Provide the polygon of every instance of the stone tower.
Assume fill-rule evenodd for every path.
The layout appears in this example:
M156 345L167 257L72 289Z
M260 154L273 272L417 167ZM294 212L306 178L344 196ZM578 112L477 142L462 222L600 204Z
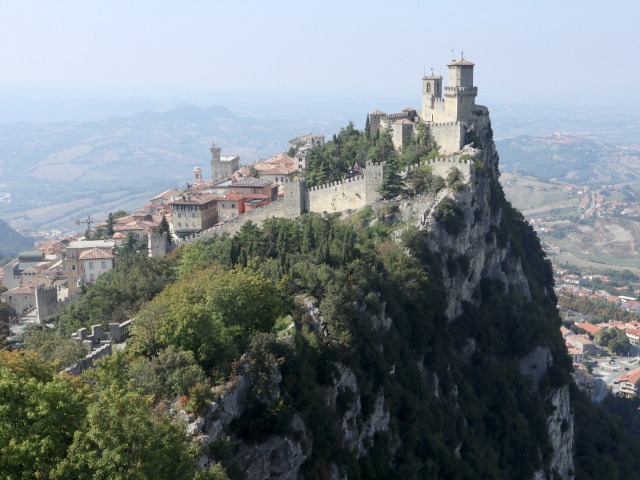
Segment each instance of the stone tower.
M382 184L384 173L386 166L386 162L379 163L370 161L366 161L365 180L365 203L369 204L373 203L381 198L379 191Z
M444 110L444 101L442 97L442 76L437 76L432 73L431 75L423 77L422 100L422 119L425 121L443 121L441 117Z
M222 178L221 171L221 148L217 146L214 142L210 150L212 155L211 160L211 165L212 179L214 182Z
M423 77L423 96L432 97L442 99L442 76L437 76L433 74Z
M475 99L477 95L477 87L473 86L473 72L474 64L466 59L462 55L460 60L453 60L447 65L448 69L448 85L444 88L445 98L445 110L449 116L449 121L469 121L475 106Z
M202 183L202 171L200 167L195 167L194 170L194 185L197 185Z

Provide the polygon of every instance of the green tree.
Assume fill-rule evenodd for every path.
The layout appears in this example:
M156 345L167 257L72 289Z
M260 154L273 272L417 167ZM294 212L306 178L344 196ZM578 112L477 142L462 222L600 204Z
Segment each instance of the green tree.
M260 173L257 168L253 165L251 165L250 168L249 173L249 177L258 178L260 177ZM295 155L295 152L294 153Z
M53 477L62 479L93 480L99 479L112 480L189 479L195 474L194 461L194 452L182 426L173 424L168 416L152 412L151 398L143 395L131 384L123 388L115 383L99 389L96 400L89 405L86 418L82 427L75 435L67 456L58 466Z
M165 233L167 234L167 238L169 243L170 241L170 227L168 222L164 213L163 212L161 221L158 227L158 233L161 235Z
M596 333L596 339L599 345L603 346L608 349L613 353L620 355L628 353L630 346L629 340L624 331L616 328L610 328L601 330Z
M382 197L387 200L399 196L404 190L404 181L399 172L399 168L397 162L393 156L387 162L379 192Z
M56 331L40 325L27 325L23 335L23 344L26 349L35 351L46 361L54 365L58 372L82 359L88 353L81 342L72 339L66 336L62 336Z
M130 231L127 235L121 246L118 249L118 255L122 257L132 255L146 255L147 251L147 246L146 239L142 238L140 239L136 238Z
M52 471L58 463L64 459L76 433L80 428L86 413L88 401L88 386L79 378L63 375L56 375L53 367L42 360L37 353L29 351L0 351L0 477L13 479L42 478L50 478Z
M10 335L10 321L16 314L15 310L5 302L0 302L0 340L1 340ZM0 287L0 291L3 287Z
M276 319L284 313L284 304L274 292L273 285L259 274L245 269L224 270L216 264L208 268L181 279L168 287L142 310L133 326L132 347L150 356L164 348L170 347L193 352L199 364L208 370L214 367L226 371L230 362L239 356L248 343L251 334L260 331L270 331Z
M110 212L108 215L106 229L106 236L109 238L113 237L114 233L114 227L115 221L113 215L114 214Z

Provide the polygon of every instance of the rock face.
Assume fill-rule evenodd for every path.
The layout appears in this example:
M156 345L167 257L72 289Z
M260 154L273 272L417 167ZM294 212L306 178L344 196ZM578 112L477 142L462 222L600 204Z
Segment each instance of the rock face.
M457 158L473 161L469 174L462 188L446 188L435 195L429 194L402 202L398 214L403 222L412 223L420 230L427 231L428 247L440 262L446 296L446 315L449 322L455 322L466 304L478 304L477 293L482 279L498 280L504 287L504 296L515 295L526 300L532 300L531 289L520 258L510 252L509 245L498 238L504 212L496 205L495 198L503 193L496 190L498 175L498 158L493 141L488 113L470 127L478 147L469 145L454 156L453 167ZM206 445L224 439L233 444L235 460L240 464L248 479L288 479L301 478L301 466L313 453L313 438L300 415L293 415L287 434L274 435L263 441L250 445L229 433L229 426L245 413L250 392L256 381L244 358L238 370L238 376L221 390L202 417L189 424L187 431ZM336 364L332 386L325 388L327 407L336 414L335 422L339 427L342 446L358 456L364 456L377 434L388 434L392 450L400 443L391 426L393 422L385 402L385 393L381 388L366 419L362 414L362 398L356 373L346 365ZM548 437L552 452L535 473L535 479L573 478L573 424L568 385L544 393L544 399L552 411L547 420ZM520 359L520 373L531 380L531 388L538 394L538 387L555 361L546 345L541 345ZM327 336L328 332L317 304L313 299L305 298L299 301L301 311L309 318L308 324L317 335ZM450 198L460 210L462 221L454 233L438 220L437 206ZM374 328L384 335L394 320L386 311L386 303L381 299L381 310L371 317ZM425 384L437 399L441 397L438 375L421 364L417 367ZM276 369L269 377L272 404L278 402L282 395L278 386L282 379ZM461 361L468 362L479 347L475 338L469 338L459 353ZM325 476L331 478L346 478L345 469L333 462ZM453 261L466 264L465 268L452 269L448 266ZM450 397L455 402L458 386L452 385ZM455 456L460 457L460 444L455 448ZM338 409L339 399L349 399ZM395 376L395 365L388 374ZM369 293L379 297L379 292ZM355 309L367 307L355 305Z

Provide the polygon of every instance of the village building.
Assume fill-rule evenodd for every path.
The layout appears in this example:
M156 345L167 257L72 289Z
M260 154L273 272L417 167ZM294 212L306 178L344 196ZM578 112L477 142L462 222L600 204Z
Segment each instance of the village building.
M73 296L77 294L80 288L85 284L85 262L93 260L86 258L81 258L83 253L91 250L98 249L103 250L104 252L113 256L115 244L115 240L80 240L78 241L70 242L64 254L63 262L64 270L68 280L69 296ZM95 274L100 270L103 274L102 263L99 270L94 264ZM99 275L94 275L94 282ZM111 262L111 268L113 268L113 259ZM90 269L87 264L86 269ZM104 271L108 270L107 267Z
M631 371L626 373L619 378L618 393L622 396L628 397L630 398L640 394L640 368Z
M320 134L309 133L309 134L299 136L289 140L288 144L290 148L300 149L306 146L310 148L317 145L324 145L325 139L324 135Z
M168 205L170 202L180 198L182 192L176 189L170 189L161 193L152 199L151 200L151 204L159 204Z
M232 182L229 190L235 193L250 195L255 194L266 195L271 201L275 201L278 196L278 185L271 180L249 177L247 178L243 178Z
M17 258L3 266L3 280L4 286L8 289L16 288L24 283L23 274L26 270L28 278L32 278L31 275L33 270L38 271L48 265L44 252L36 250L34 251L25 251L20 253Z
M80 268L80 273L83 285L93 285L99 276L114 268L114 261L115 257L113 253L97 247L88 250L82 251L78 257Z
M170 202L171 212L171 229L176 237L181 238L203 231L215 225L218 221L218 216L215 195L195 195L187 193L182 199Z
M568 335L564 340L573 347L575 347L578 352L584 355L594 356L599 353L599 349L597 345L591 340L583 336L579 335Z

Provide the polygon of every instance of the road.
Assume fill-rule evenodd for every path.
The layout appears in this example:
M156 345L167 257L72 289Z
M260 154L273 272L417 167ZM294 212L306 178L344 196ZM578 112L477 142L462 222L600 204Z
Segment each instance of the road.
M639 365L639 357L623 357L617 358L611 362L611 357L603 357L596 359L597 365L593 367L593 373L595 381L595 386L592 400L597 403L601 402L611 390L615 392L618 382L621 376L629 371L636 369Z

